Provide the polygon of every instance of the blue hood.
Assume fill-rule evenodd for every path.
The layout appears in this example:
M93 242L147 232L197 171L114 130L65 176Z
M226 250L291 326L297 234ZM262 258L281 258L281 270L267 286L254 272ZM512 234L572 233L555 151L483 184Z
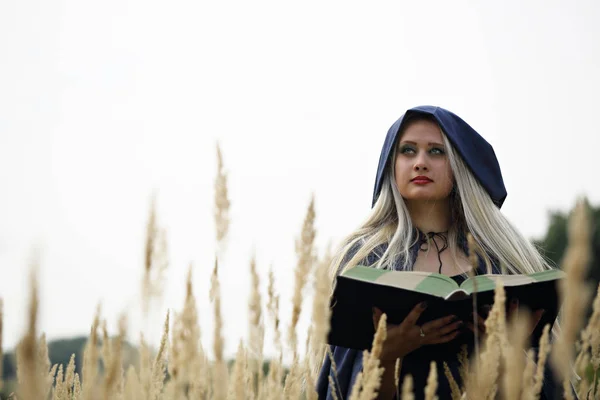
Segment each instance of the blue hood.
M497 206L501 207L507 195L498 161L491 145L462 119L453 113L440 107L430 106L419 106L408 110L389 128L380 156L374 189L372 205L374 205L380 193L383 181L384 173L389 163L393 147L401 130L404 118L412 114L424 114L433 117L439 125L470 170Z

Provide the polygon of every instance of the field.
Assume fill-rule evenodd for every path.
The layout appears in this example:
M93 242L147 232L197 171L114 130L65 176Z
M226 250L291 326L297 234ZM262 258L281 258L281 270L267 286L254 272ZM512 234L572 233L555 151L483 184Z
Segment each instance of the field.
M273 275L259 276L254 262L250 264L253 291L249 303L249 341L240 343L235 362L229 363L224 359L222 321L230 316L221 314L221 292L219 282L219 255L224 251L229 225L227 180L218 151L219 166L215 184L215 221L217 242L210 294L213 307L214 331L214 347L209 351L201 346L196 301L190 269L187 281L185 302L179 312L166 316L160 346L153 352L142 340L139 344L139 362L123 370L124 341L127 331L127 321L119 321L119 334L110 338L99 312L94 316L83 358L78 360L73 357L68 365L51 365L42 326L38 327L38 296L36 276L32 273L27 332L17 346L17 384L9 398L23 400L54 399L153 399L316 399L315 384L319 367L327 353L324 346L328 331L331 279L329 272L330 256L317 257L314 246L315 230L314 198L309 206L297 239L297 259L291 323L283 328L279 321L279 296L276 292ZM574 398L570 391L574 387L580 399L600 399L600 390L597 385L600 365L600 291L587 285L584 278L590 259L590 229L586 203L580 201L571 214L569 229L569 246L561 268L568 274L560 289L563 304L559 326L551 332L548 326L539 344L539 359L535 362L527 341L526 317L507 318L504 311L505 295L501 287L496 290L494 306L486 323L486 337L482 339L478 358L463 363L464 385L453 384L452 399L539 399L545 363L549 361L562 381L566 398ZM160 291L160 280L166 264L164 258L165 238L156 223L156 217L153 210L148 217L145 270L141 273L145 297L149 300ZM376 399L382 373L378 357L385 334L385 318L381 318L371 352L365 355L364 368L353 390L352 399ZM426 388L414 388L409 378L396 387L400 398L411 399L415 391L425 391L426 399L434 399L438 380L436 369L432 367ZM302 312L310 312L312 316L306 352L299 355L297 325ZM266 361L263 353L265 329L272 329L279 356ZM302 310L304 287L313 284L312 310ZM268 279L268 294L258 292L259 281ZM594 313L586 322L583 315L592 303ZM2 305L0 300L0 352L2 348ZM75 363L82 364L82 376L75 372ZM402 360L398 360L396 368L401 368ZM284 366L284 359L293 360ZM336 386L336 378L329 381Z

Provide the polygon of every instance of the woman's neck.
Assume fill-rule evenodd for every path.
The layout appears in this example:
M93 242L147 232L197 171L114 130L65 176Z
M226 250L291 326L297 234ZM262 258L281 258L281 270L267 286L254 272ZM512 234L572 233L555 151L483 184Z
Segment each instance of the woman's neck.
M411 201L406 203L408 208L413 225L421 231L425 233L432 232L446 232L450 228L451 220L450 201L422 202Z

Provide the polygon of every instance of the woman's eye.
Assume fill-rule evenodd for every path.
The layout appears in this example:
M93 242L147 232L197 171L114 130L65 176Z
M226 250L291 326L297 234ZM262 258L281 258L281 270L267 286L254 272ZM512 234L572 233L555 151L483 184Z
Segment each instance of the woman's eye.
M402 154L406 154L413 153L416 151L411 147L407 146L403 146L402 148L401 146L400 153Z
M444 150L440 148L433 148L430 150L431 154L437 155L441 155L445 154Z

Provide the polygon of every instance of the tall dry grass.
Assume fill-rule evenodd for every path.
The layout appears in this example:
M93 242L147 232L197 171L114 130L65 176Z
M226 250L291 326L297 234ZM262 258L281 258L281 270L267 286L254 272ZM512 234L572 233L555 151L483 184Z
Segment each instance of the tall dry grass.
M227 174L225 170L221 149L219 144L217 143L216 147L217 165L217 173L215 179L215 189L214 193L215 205L214 212L217 250L217 254L221 254L225 251L226 245L226 238L229 231L230 217L230 204L228 192Z
M38 332L38 289L34 273L31 280L27 330L17 347L18 388L12 399L92 400L101 399L131 400L243 399L316 399L315 385L316 373L324 358L332 356L325 345L330 319L327 268L332 256L327 251L320 259L315 244L315 201L312 197L296 243L297 255L294 290L291 297L293 310L287 333L287 346L283 345L280 318L280 296L277 292L272 268L269 274L266 297L260 293L260 278L254 257L250 263L250 282L248 342L240 341L235 361L228 367L224 353L223 316L221 312L221 298L230 294L221 292L218 257L212 270L210 296L213 307L214 330L212 352L203 349L191 265L188 273L182 310L166 314L159 348L152 353L141 335L139 363L123 370L123 343L127 328L125 318L119 321L117 336L110 337L98 309L92 320L89 337L81 361L72 356L68 365L50 365L45 337ZM486 332L480 353L468 361L465 350L457 355L461 365L461 382L451 382L453 399L539 399L546 363L550 358L564 383L565 397L570 397L571 384L581 398L600 399L600 390L596 384L600 363L600 290L595 296L592 316L585 327L581 326L585 308L589 302L591 292L583 280L589 248L590 231L585 203L579 202L573 212L569 229L569 249L563 266L568 275L560 294L564 305L561 321L563 333L551 343L549 326L545 327L540 344L528 343L527 315L519 314L508 320L505 314L506 297L502 285L497 286L494 304L486 321ZM386 315L380 319L371 351L363 354L364 365L351 394L352 399L376 399L383 372L379 357L386 335ZM227 190L219 148L215 208L218 247L222 249L229 229ZM436 364L432 363L426 387L414 387L414 381L410 375L396 385L399 399L411 400L418 391L428 399L435 399L439 381L452 374L437 375ZM311 281L314 292L307 350L303 355L298 352L298 324L305 295L304 289ZM147 230L145 274L152 267L157 228L155 212L151 211ZM268 361L268 372L262 369L265 328L271 329L277 355ZM336 365L328 381L332 387L339 387ZM286 349L293 363L288 366L282 365ZM83 362L82 377L75 373L76 362ZM531 350L531 345L539 347L537 363ZM400 376L401 360L397 360L395 375ZM0 306L0 339L3 315ZM334 389L334 399L341 398Z
M147 314L150 304L153 299L160 299L163 293L166 277L166 272L169 264L167 234L165 229L160 226L157 213L156 194L153 194L150 200L150 206L146 228L146 232L144 252L144 269L142 281L142 308L144 315Z

